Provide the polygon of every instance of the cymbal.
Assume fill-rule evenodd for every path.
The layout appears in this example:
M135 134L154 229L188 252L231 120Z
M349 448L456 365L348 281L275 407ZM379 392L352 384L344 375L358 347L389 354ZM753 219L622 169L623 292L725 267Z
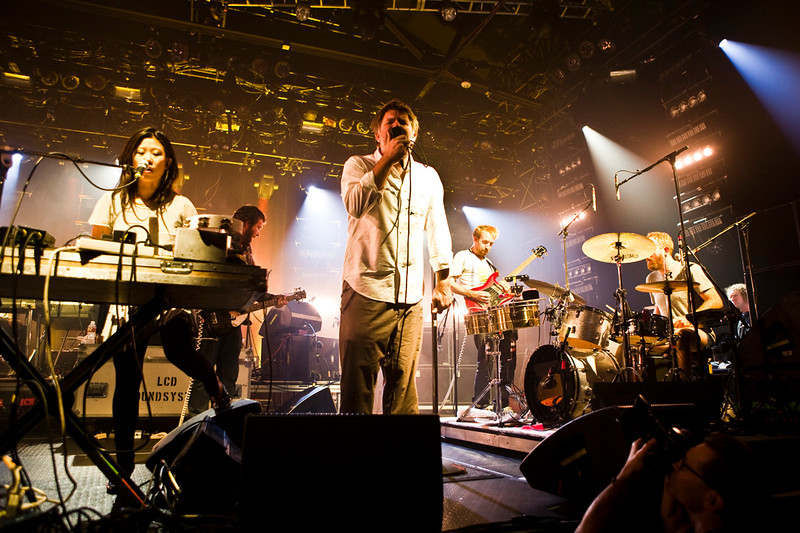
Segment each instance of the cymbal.
M598 235L585 241L582 246L582 250L587 257L603 262L616 263L619 257L621 263L627 263L639 261L645 259L657 250L655 243L646 237L638 234L618 232Z
M542 281L529 279L524 279L522 282L530 288L538 290L541 296L547 296L553 298L559 298L566 292L565 288ZM585 305L585 299L573 292L571 292L575 302L581 305Z
M636 286L635 289L640 292L653 293L679 292L687 291L688 287L688 282L684 280L674 281L676 280L667 280L663 281L659 281L641 284ZM695 282L692 285L694 289L699 288L699 283Z

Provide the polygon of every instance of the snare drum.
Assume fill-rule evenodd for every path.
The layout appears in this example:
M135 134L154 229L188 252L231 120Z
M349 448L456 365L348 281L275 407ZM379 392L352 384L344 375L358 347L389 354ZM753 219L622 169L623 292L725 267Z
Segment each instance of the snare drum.
M495 331L506 331L529 327L540 326L539 314L537 301L512 301L512 302L499 306L494 307L489 309L492 325Z
M574 347L584 349L603 349L607 347L609 338L613 325L613 315L601 310L586 306L571 304L564 310L558 334L559 341L563 341L569 330L568 344Z
M467 315L463 316L467 334L470 335L487 334L491 332L492 330L490 318L488 310L482 309L470 311Z

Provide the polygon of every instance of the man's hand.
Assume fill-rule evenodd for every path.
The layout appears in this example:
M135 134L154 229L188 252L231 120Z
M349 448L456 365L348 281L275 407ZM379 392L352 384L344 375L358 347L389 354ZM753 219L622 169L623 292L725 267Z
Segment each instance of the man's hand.
M279 295L277 298L276 304L275 306L276 308L280 308L287 305L288 303L287 297L284 295Z
M487 306L490 301L490 293L485 291L470 291L469 298L475 302L483 306Z
M437 313L441 313L451 305L453 300L453 295L449 279L445 279L438 281L432 292L432 310Z
M684 316L678 317L673 320L673 324L674 328L678 329L689 328L693 327L692 323Z

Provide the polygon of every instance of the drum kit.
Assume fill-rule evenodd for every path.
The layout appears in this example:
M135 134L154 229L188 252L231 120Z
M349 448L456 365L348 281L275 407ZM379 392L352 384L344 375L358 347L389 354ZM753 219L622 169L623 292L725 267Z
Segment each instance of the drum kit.
M635 314L629 308L623 283L621 265L646 259L656 250L655 245L649 238L633 233L609 233L593 237L584 242L582 250L590 258L598 261L617 264L618 287L614 294L616 306L613 313L587 306L583 301L560 298L544 313L551 322L551 337L559 339L557 343L540 346L531 356L527 364L524 377L525 396L532 416L543 425L555 425L564 423L591 410L593 401L592 385L599 382L641 381L644 368L644 356L656 347L662 347L672 353L672 369L676 368L674 349L669 340L673 338L672 322L669 318L653 314L652 308ZM686 281L663 281L638 285L635 290L648 293L661 292L667 295L667 302L671 293L689 289ZM618 344L616 352L612 354L612 342Z

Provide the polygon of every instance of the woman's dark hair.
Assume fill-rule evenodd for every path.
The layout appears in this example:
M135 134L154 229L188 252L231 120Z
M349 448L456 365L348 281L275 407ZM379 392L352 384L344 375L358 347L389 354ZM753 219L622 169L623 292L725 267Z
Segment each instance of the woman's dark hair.
M131 135L121 153L118 160L119 164L129 166L122 173L118 186L120 190L113 192L120 195L123 213L126 207L132 209L137 190L137 184L133 174L133 156L144 139L151 138L155 139L163 146L168 165L158 187L151 200L155 210L160 211L170 203L176 194L173 188L173 184L178 177L179 169L174 149L170 141L164 133L152 127L146 127Z

